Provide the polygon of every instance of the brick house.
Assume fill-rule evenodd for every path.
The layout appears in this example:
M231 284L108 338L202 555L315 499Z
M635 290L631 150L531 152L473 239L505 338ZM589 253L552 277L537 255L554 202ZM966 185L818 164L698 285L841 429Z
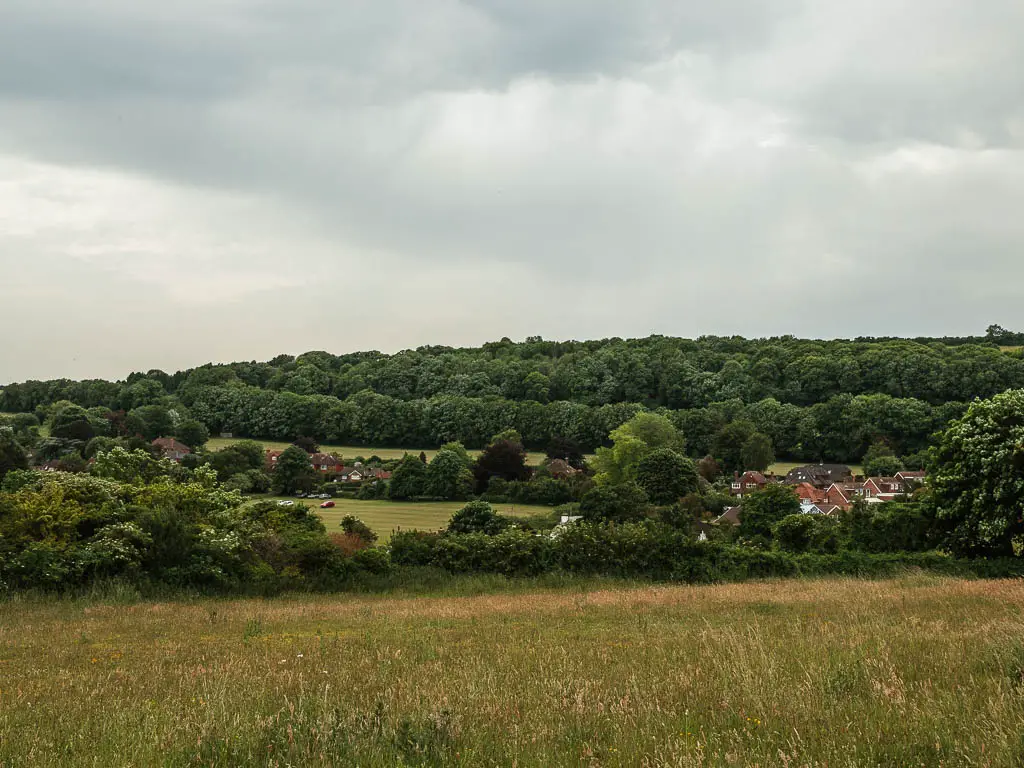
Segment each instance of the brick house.
M734 473L734 477L730 486L730 493L740 498L754 491L764 488L769 482L762 473L754 471L748 471L740 475L738 472Z
M167 458L179 463L183 460L185 456L191 454L191 449L173 438L158 438L152 441L152 445L158 448L163 458Z

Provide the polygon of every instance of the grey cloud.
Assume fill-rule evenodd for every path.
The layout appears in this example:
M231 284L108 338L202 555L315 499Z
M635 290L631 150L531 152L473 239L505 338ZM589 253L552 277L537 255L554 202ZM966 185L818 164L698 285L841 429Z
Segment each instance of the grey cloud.
M11 178L39 177L0 196L20 204L18 216L0 214L0 257L9 273L34 274L29 262L49 264L47 276L0 285L0 320L20 317L40 302L72 307L110 334L127 313L133 320L117 350L80 330L53 336L57 357L69 348L120 373L133 357L158 367L346 344L307 315L267 324L261 304L326 306L341 325L373 315L383 348L541 333L551 337L673 333L822 334L967 333L995 321L1023 326L1024 229L1015 210L1024 195L1024 55L1016 44L1024 9L1016 0L993 0L979 7L945 0L838 2L727 0L714 3L506 0L359 0L355 2L187 0L161 6L120 0L92 2L7 0L0 25L0 157L18 157ZM30 345L0 336L0 380L33 357ZM181 317L176 326L162 326L143 312ZM54 373L61 365L55 357L39 367ZM68 226L86 207L88 221ZM25 236L22 215L36 223ZM162 349L173 363L153 361Z

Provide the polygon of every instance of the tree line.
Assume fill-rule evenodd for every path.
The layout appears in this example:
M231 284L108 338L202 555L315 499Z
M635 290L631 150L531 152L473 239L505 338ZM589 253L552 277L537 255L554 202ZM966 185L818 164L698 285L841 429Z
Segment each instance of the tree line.
M964 344L902 340L815 341L786 337L750 340L739 337L704 337L694 340L654 336L642 339L557 342L533 338L519 344L505 339L476 348L423 347L388 355L373 351L336 355L321 351L275 358L269 361L208 365L171 374L156 370L131 374L125 381L32 381L5 386L0 397L0 410L26 412L60 400L127 411L166 395L184 396L188 390L213 386L248 387L295 394L332 396L344 400L365 390L403 401L456 397L546 403L562 401L594 406L633 402L650 408L691 409L737 398L746 404L768 399L805 407L838 395L882 394L937 404L969 400L1024 386L1024 355L1000 350L1022 335L992 325L988 336Z

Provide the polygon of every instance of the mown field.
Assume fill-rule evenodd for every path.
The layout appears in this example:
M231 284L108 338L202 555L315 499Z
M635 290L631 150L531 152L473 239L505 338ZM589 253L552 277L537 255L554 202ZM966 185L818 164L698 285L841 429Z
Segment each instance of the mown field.
M346 446L327 444L321 444L321 450L327 453L336 453L340 455L347 461L352 461L358 456L366 458L375 455L382 459L399 459L407 453L419 456L421 449L389 448L358 446ZM219 450L226 446L248 438L221 438L217 437L209 440L207 447L212 450ZM285 450L291 443L265 440L255 440L270 450ZM527 457L528 465L537 466L545 459L545 454L541 452L528 452ZM422 449L429 460L437 453L436 449ZM471 456L479 455L480 450L468 450Z
M358 446L343 446L323 444L321 448L324 452L335 453L350 461L359 456L366 458L375 455L383 459L397 459L408 453L419 455L421 449L386 448ZM768 469L773 473L783 475L793 468L807 464L807 462L778 461ZM206 446L212 450L219 450L244 438L211 438ZM256 440L270 450L284 450L290 443L264 440ZM527 452L528 465L537 466L546 458L543 452ZM436 454L437 449L422 449L429 460ZM860 465L850 465L855 474L862 474L863 470ZM468 450L471 456L479 455L480 450ZM593 455L588 453L587 460L592 459Z
M518 588L466 597L348 596L123 604L14 601L0 602L0 766L397 766L1018 766L1024 762L1024 589L1019 582L964 581L911 576L893 581L823 580L698 587L652 586Z
M318 509L329 533L337 531L342 518L347 515L353 515L359 518L378 534L382 542L387 540L393 531L400 529L436 530L445 526L453 514L465 505L466 501L436 502L398 502L374 500L333 499L336 505L333 509ZM494 508L502 514L519 515L550 514L554 509L550 507L513 504L493 504ZM291 497L256 497L261 499L268 498L278 501L288 499L295 502L319 506L320 500L295 499Z

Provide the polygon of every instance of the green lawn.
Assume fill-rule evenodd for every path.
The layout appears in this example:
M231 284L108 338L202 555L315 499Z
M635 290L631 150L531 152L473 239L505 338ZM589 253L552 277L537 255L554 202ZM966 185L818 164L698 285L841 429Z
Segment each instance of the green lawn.
M453 513L465 505L465 501L439 502L398 502L379 500L365 500L333 499L336 505L333 509L318 509L330 533L336 531L342 518L347 515L353 515L361 519L385 541L393 531L400 529L436 530L445 526ZM502 514L521 516L552 513L552 507L524 505L494 504L495 509ZM276 500L291 499L297 503L320 504L320 500L295 499L291 497L266 497Z
M375 455L382 459L399 459L407 453L418 456L421 451L430 459L437 453L437 449L388 448L360 446L347 446L328 444L321 444L321 451L328 453L336 453L342 456L347 461L359 456L366 458ZM221 438L217 437L209 440L207 447L211 450L218 450L247 438ZM262 440L255 440L270 450L285 450L291 443L285 442ZM544 460L545 454L541 452L527 452L527 463L532 466L537 466ZM469 454L473 456L479 454L480 450L468 450Z
M778 475L785 475L791 470L797 467L805 466L815 462L777 462L769 468L769 472ZM847 464L855 475L863 475L863 466L858 464Z

